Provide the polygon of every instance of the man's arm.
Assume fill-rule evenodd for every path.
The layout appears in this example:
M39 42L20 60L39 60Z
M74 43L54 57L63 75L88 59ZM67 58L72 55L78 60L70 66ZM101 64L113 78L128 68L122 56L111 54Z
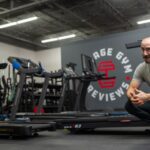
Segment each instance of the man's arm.
M138 89L140 85L140 83L138 81L133 79L130 84L128 89L127 90L127 95L129 99L133 98L133 95L134 97L136 93L136 89Z
M140 82L137 80L133 79L130 84L128 89L127 90L127 95L129 99L129 101L130 99L132 103L136 105L140 105L144 104L144 101L140 98L142 97L137 96L137 95L139 92L138 88L140 87Z

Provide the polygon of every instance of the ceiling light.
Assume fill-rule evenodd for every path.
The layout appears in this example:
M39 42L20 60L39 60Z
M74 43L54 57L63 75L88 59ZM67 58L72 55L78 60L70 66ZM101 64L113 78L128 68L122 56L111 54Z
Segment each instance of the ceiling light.
M46 43L51 42L58 41L66 39L75 37L77 35L73 34L68 35L54 38L52 38L40 41L43 43Z
M0 29L5 28L12 26L13 26L25 23L35 20L37 20L39 18L35 16L33 17L32 17L25 19L20 20L15 22L11 22L6 24L0 25Z
M141 24L150 23L150 19L145 20L139 21L138 20L137 24Z

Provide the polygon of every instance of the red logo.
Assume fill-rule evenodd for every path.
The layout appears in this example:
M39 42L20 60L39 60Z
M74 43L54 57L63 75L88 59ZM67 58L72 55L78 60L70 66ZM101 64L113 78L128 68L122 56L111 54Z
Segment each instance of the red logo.
M98 63L98 71L102 73L105 73L105 76L106 78L109 77L109 72L111 71L115 71L115 66L113 62L111 61L113 60L108 61L110 60L106 61L103 61ZM116 85L115 84L116 79L108 79L106 80L99 80L98 83L101 89L102 88L112 88Z

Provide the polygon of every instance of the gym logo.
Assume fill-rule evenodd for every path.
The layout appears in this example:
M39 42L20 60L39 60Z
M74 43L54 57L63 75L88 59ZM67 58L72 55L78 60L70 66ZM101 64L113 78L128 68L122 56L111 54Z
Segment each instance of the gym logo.
M109 71L115 71L115 66L112 61L113 60L109 60L107 61L103 61L98 63L98 68L97 68L99 72L101 72L105 73L105 77L108 78L109 76ZM103 88L113 88L115 84L115 79L116 81L115 77L114 79L103 80L99 80L98 82L100 87Z
M107 101L105 102L114 101L118 99L116 98L120 98L126 94L126 91L129 85L129 83L131 80L133 70L128 57L124 53L120 51L116 51L115 49L111 48L104 48L97 51L96 50L93 54L93 58L95 59L97 66L97 71L101 73L104 73L106 78L109 78L106 80L99 80L97 83L97 87L96 85L91 83L88 88L88 92L92 98L97 99L97 97L99 101ZM110 78L108 77L113 77L111 76L115 76L115 78Z

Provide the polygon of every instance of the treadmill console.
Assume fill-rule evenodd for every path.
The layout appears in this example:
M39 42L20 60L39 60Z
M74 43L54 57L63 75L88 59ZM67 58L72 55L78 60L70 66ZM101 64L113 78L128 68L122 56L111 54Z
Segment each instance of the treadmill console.
M16 57L9 57L8 60L9 62L13 64L13 63L17 63L23 68L37 68L40 66L38 65L29 59L22 58Z

